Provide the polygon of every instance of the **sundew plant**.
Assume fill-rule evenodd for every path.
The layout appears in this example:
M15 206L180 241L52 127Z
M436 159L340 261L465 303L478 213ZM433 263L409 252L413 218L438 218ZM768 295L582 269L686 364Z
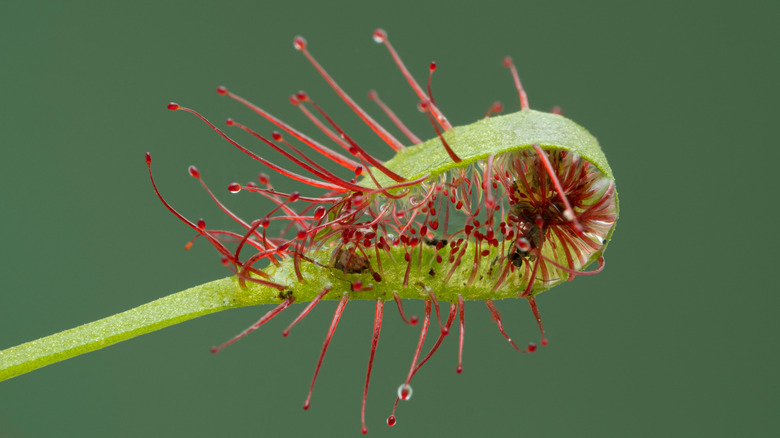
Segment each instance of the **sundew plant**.
M191 220L178 212L154 181L151 153L145 155L152 187L164 207L194 232L187 249L204 240L216 250L231 276L179 292L119 314L0 352L0 381L84 353L199 316L236 307L265 304L273 306L259 320L223 344L210 349L215 354L268 322L295 302L309 303L283 332L284 336L322 300L338 300L303 406L309 410L317 376L338 323L350 300L374 300L375 320L362 399L361 430L366 434L365 412L374 355L378 345L386 302L395 303L404 322L420 327L419 338L408 372L400 377L394 408L386 423L393 427L397 402L412 398L412 379L455 328L459 329L457 374L463 371L466 301L485 302L500 334L520 353L536 352L537 343L518 344L506 333L494 300L515 297L526 301L540 329L540 345L547 345L536 295L562 283L601 272L605 267L603 254L618 219L618 201L613 174L596 139L582 127L562 116L559 108L546 112L532 110L511 57L504 58L519 98L520 111L500 116L504 105L496 101L478 122L455 128L436 104L430 83L437 64L430 63L425 89L415 80L381 28L372 37L385 46L416 95L412 103L429 122L436 136L423 142L373 90L367 95L389 127L381 125L340 87L312 55L303 37L294 38L294 45L357 116L396 154L383 163L342 129L337 120L303 91L290 97L290 102L331 141L327 146L222 86L216 92L245 106L278 128L268 136L229 118L226 126L248 132L259 143L250 150L194 110L171 102L167 108L199 117L208 129L264 167L256 182L229 184L229 193L248 192L269 199L275 206L263 217L246 220L231 212L208 186L195 166L188 169L222 211L236 223L234 229L213 229L202 219ZM422 320L404 315L403 299L424 300ZM283 164L264 159L262 148L273 148L288 160ZM310 186L306 194L283 189L289 178ZM422 348L431 329L436 340L427 352Z

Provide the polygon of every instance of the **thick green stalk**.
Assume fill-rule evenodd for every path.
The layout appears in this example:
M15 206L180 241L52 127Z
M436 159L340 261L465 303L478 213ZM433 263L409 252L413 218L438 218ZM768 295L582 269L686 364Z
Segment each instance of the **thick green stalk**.
M255 304L270 303L280 301L271 289L255 290L241 289L237 281L232 278L225 278L200 285L159 299L124 312L68 330L14 347L0 351L0 381L82 354L106 347L119 342L203 315L231 308Z

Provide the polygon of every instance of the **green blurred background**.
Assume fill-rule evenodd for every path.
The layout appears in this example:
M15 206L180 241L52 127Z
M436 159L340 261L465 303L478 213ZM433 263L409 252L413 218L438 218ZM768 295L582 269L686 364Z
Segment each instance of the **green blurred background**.
M457 339L451 338L414 380L415 398L399 407L397 427L383 425L410 362L418 330L401 325L394 309L388 308L369 395L368 422L371 436L770 436L778 430L777 261L777 188L778 48L777 3L514 1L454 4L416 2L73 2L4 2L0 9L0 134L2 262L0 266L0 349L109 315L226 274L213 250L200 242L188 253L182 247L193 234L165 210L152 193L142 155L152 151L158 184L171 202L190 218L204 217L212 227L230 226L185 169L194 163L222 199L248 219L262 215L269 207L248 194L229 195L226 183L252 180L262 168L229 146L190 115L165 110L170 99L199 110L219 124L229 116L270 133L271 128L241 106L217 95L213 87L223 84L310 133L315 132L286 98L303 87L361 141L385 159L391 155L331 92L292 44L293 35L304 34L313 53L360 103L378 115L364 94L373 87L417 131L433 137L428 121L414 110L415 99L384 49L370 39L373 28L383 26L408 65L421 80L431 59L439 63L434 89L439 105L456 125L474 121L498 98L512 111L519 108L509 74L501 65L503 55L514 56L534 109L556 106L598 136L615 172L622 203L620 223L609 248L605 273L559 287L538 299L551 343L534 355L519 355L505 344L482 303L469 303L464 374L455 375ZM214 357L207 350L243 329L269 308L247 308L205 317L0 383L0 437L89 436L356 436L373 316L372 302L351 301L326 358L309 412L301 409L335 302L324 303L285 340L279 335L294 311ZM538 338L533 319L525 303L510 300L498 303L509 332L526 342ZM421 303L412 303L411 313L421 314ZM237 134L257 151L263 147Z

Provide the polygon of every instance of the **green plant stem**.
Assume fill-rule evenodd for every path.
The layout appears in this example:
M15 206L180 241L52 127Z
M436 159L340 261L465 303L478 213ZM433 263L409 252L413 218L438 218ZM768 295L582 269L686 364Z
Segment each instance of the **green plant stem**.
M65 359L106 347L116 343L203 315L241 306L278 302L278 298L271 289L249 291L241 288L235 278L225 278L197 286L159 299L118 314L17 346L0 351L0 381L8 379Z

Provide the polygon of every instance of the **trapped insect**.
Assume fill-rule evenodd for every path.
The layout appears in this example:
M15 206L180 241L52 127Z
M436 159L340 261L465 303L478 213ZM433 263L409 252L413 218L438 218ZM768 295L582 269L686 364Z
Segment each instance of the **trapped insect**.
M418 98L411 102L430 121L435 137L422 142L372 90L368 95L404 140L399 139L346 94L314 58L302 36L294 38L294 48L299 49L344 102L397 154L384 163L369 153L305 92L297 92L289 100L335 144L327 147L226 88L218 87L217 92L246 106L280 129L267 136L229 118L226 125L241 129L287 158L298 169L290 170L241 145L195 111L171 102L168 109L188 111L200 118L229 143L278 174L312 186L311 193L287 192L263 173L256 182L229 184L231 193L248 192L270 199L277 206L264 216L250 222L242 220L216 198L194 165L189 170L223 211L236 222L238 231L210 229L204 220L191 221L176 211L161 195L152 177L153 188L166 207L197 233L186 249L197 239L206 239L221 255L222 261L248 290L273 291L278 305L240 334L211 351L215 353L271 320L294 302L310 302L283 332L285 336L322 299L338 300L303 407L309 409L318 372L340 318L351 298L376 300L374 327L363 394L362 433L368 432L365 422L366 399L386 301L394 300L404 321L417 326L418 320L404 315L401 298L424 299L424 309L417 346L408 372L401 376L396 402L386 424L394 426L397 401L412 398L412 378L440 346L458 320L459 330L458 374L463 371L465 301L485 301L501 335L519 352L535 352L537 344L518 345L505 331L493 300L516 297L527 300L541 332L540 344L547 344L536 300L539 293L581 275L592 275L604 269L603 253L616 224L619 206L612 172L594 136L560 114L532 111L511 58L504 59L520 99L520 112L493 117L504 106L496 102L482 119L468 126L454 127L436 104L430 83L437 64L430 63L425 90L417 83L388 40L386 32L378 28L372 37L386 47ZM422 356L425 338L432 324L438 327L436 341L426 355ZM346 170L333 172L316 161L323 157ZM282 233L268 231L272 223L281 223ZM595 261L599 264L595 270L583 271ZM145 155L151 178L151 155Z

